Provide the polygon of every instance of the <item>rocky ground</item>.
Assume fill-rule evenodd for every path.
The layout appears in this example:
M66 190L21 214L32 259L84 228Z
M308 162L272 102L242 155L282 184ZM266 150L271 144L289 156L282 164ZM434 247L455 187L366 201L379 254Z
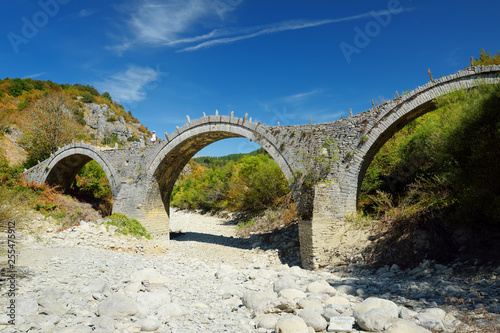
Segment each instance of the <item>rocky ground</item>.
M40 217L34 219L30 234L17 230L16 269L19 273L15 281L15 326L9 325L9 280L3 280L0 302L5 313L0 316L0 332L129 332L152 331L161 332L327 332L500 332L499 302L500 296L500 269L459 262L446 266L424 261L414 270L401 270L396 266L373 269L361 263L309 272L298 266L298 245L294 227L265 238L255 235L248 239L235 239L235 227L225 220L203 215L176 212L172 219L173 238L168 246L165 238L135 239L114 233L98 221L59 231L55 224Z

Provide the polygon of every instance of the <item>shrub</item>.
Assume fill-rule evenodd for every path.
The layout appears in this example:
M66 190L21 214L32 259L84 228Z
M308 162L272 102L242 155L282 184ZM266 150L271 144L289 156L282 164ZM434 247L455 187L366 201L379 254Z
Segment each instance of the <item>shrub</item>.
M82 99L80 100L84 103L95 103L96 101L96 99L94 95L89 92L85 92L82 95Z
M115 213L105 219L107 225L117 226L117 232L121 233L125 235L131 235L139 237L144 237L148 239L152 239L149 233L147 233L146 229L142 226L138 220L132 218L128 218L125 214Z

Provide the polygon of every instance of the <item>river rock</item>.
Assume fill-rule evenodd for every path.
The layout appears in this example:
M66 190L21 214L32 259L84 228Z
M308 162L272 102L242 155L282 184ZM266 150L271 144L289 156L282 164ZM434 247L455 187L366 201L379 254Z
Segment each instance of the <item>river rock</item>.
M251 292L246 292L242 298L241 299L244 306L250 309L255 309L266 306L268 304L272 302L276 297L274 294L266 292L257 292L249 291Z
M321 316L321 314L315 311L309 310L301 310L298 315L302 318L308 327L312 327L315 331L321 331L325 330L328 324L326 320Z
M401 332L408 333L432 333L432 332L422 327L421 327L410 321L404 320L399 320L393 324L387 331L387 333L403 333Z
M302 318L297 316L288 315L281 318L277 323L275 329L275 333L308 333L308 328L306 324Z
M68 308L62 304L55 300L49 297L43 296L42 296L37 299L38 304L42 307L40 310L41 313L45 313L49 315L51 314L55 314L60 316L65 314L68 310Z
M137 305L130 299L126 295L119 293L115 293L117 294L113 294L100 303L97 311L99 316L108 316L116 319L134 315L137 313L138 309Z
M316 281L309 284L306 289L308 293L309 292L315 294L327 294L333 296L335 296L337 292L327 281L323 280L319 281Z
M360 303L354 308L354 317L361 328L368 331L379 331L383 330L389 321L398 317L398 308L396 304L390 301L373 297L371 297Z

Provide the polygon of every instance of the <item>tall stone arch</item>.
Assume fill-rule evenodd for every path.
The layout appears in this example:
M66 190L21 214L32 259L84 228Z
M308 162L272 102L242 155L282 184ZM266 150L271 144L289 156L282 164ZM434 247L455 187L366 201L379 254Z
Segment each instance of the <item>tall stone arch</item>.
M288 181L292 181L294 169L293 160L280 148L280 144L274 136L264 127L250 122L245 119L225 116L208 116L189 122L171 134L158 150L153 160L147 168L146 179L146 191L144 201L145 216L160 216L164 219L168 219L169 202L172 190L176 181L184 167L199 150L217 141L229 138L241 137L254 141L267 151L277 163Z
M439 79L431 81L424 86L418 88L373 110L373 117L363 134L367 141L359 147L354 158L354 162L351 166L349 183L356 184L356 192L349 193L345 205L346 212L355 212L357 200L363 179L367 169L376 154L387 141L397 132L410 122L423 115L436 109L435 99L455 91L473 88L483 84L500 84L500 66L479 66L472 69L467 69Z
M44 167L39 174L37 181L39 183L46 183L49 185L61 185L64 189L70 186L79 170L86 164L92 160L96 161L105 173L109 182L113 195L117 193L117 174L112 165L96 148L91 145L80 143L65 146L61 148L48 159L44 163Z

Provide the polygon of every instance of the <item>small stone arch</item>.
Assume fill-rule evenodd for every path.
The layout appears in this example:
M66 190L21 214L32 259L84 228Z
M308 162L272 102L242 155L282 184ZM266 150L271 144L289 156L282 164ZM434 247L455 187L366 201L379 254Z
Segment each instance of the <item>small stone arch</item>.
M147 170L146 182L148 186L144 205L149 215L160 215L168 213L170 198L175 182L186 164L199 150L219 140L238 137L247 138L255 142L265 149L277 163L288 181L292 182L294 169L292 159L281 149L279 143L266 127L250 122L245 119L225 116L210 116L191 121L171 134L163 143Z
M389 102L375 109L376 119L368 125L364 135L366 142L362 144L355 157L355 163L351 166L354 170L350 172L353 178L349 180L356 184L356 193L351 193L347 199L346 204L346 212L355 212L357 201L364 176L368 167L377 153L386 142L397 132L407 124L427 113L436 110L437 106L434 102L436 98L460 90L473 88L483 84L496 84L500 83L500 66L479 66L475 68L464 70L428 83L424 86L416 89L403 96Z
M116 180L118 179L117 174L113 167L105 157L101 154L99 150L92 146L87 144L80 143L65 146L61 148L48 159L43 173L38 181L40 183L46 183L49 185L60 185L64 188L68 188L71 184L79 170L86 164L92 160L96 161L104 171L109 182L113 195L117 192Z

